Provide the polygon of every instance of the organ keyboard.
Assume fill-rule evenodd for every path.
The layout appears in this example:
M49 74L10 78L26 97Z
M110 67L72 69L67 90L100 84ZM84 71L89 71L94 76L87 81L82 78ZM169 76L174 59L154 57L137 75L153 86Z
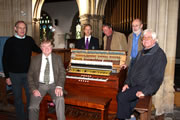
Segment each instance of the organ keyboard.
M99 78L95 78L89 77L85 77L71 76L66 76L66 78L77 79L78 79L78 81L88 82L91 81L100 81L105 82L109 79L106 78L106 79L101 78L103 79Z
M110 102L109 112L112 113L116 113L117 109L117 107L116 96L119 90L123 85L125 79L126 73L126 69L120 69L120 65L125 64L126 58L126 52L124 51L115 51L95 50L86 50L72 49L71 52L71 59L67 70L65 88L68 92L69 93L73 93L79 95L85 94L86 95L98 97L100 96L105 97L111 97L112 99L111 104Z

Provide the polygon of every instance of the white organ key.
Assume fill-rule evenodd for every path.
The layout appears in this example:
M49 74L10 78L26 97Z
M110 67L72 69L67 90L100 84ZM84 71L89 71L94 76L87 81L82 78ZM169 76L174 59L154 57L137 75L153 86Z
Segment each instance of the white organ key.
M76 79L87 80L96 81L107 82L108 79L106 78L107 79L96 78L92 78L88 77L90 78L85 77L81 77L73 76L66 76L66 78Z

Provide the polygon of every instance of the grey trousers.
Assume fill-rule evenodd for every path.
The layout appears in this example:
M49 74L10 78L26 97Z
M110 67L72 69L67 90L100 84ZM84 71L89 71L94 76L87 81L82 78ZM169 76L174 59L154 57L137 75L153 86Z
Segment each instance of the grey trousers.
M41 101L46 94L47 93L49 93L51 97L52 98L54 103L55 103L56 113L58 120L65 120L65 110L64 97L62 96L58 96L58 98L55 94L55 86L56 88L55 84L51 84L49 85L41 84L40 82L39 87L39 89L38 89L40 92L42 97L35 97L35 96L31 94L30 100L29 113L29 120L39 120L39 108L40 110L39 106Z

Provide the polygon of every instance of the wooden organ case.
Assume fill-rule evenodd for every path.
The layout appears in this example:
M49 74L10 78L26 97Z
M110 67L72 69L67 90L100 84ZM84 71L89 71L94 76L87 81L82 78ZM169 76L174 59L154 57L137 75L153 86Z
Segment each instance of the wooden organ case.
M114 51L94 50L87 50L71 49L71 59L69 65L67 69L66 81L65 85L65 89L68 93L72 93L78 95L86 95L96 97L107 97L112 98L112 100L109 107L109 113L116 113L117 111L117 102L116 97L118 92L121 88L122 87L125 80L126 74L127 69L120 69L120 65L125 64L126 58L126 52L124 51Z

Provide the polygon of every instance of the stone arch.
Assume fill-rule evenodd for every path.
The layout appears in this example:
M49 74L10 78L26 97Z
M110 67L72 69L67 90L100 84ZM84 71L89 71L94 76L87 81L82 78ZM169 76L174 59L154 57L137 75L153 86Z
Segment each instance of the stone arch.
M70 30L71 34L71 38L74 38L72 39L76 38L76 26L79 20L79 10L74 16L72 22Z
M32 24L32 29L33 33L32 36L33 36L35 40L38 45L40 44L40 25L39 21L40 21L41 10L45 0L33 0L32 3L32 17L33 15Z

